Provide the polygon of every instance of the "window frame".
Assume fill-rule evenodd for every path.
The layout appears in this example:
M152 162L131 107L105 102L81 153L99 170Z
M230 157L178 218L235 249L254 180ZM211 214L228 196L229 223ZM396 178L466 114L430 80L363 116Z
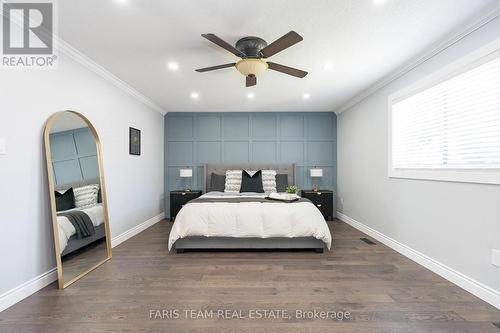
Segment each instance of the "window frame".
M395 168L393 165L393 124L392 119L393 113L392 106L397 102L431 88L443 82L472 69L478 67L487 62L500 57L500 39L499 39L467 55L424 78L390 95L388 99L388 109L387 113L388 117L388 178L395 178L457 182L489 184L500 184L500 168L488 169L464 169L420 168Z

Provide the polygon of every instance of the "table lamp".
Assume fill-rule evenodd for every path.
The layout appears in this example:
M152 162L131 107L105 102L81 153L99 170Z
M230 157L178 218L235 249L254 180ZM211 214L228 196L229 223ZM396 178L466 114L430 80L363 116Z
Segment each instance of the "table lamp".
M310 169L310 175L312 179L313 186L312 190L314 191L318 191L319 190L318 186L314 184L314 178L318 178L323 176L323 169L319 168L314 168Z
M185 168L187 169L180 169L180 177L183 178L191 178L192 176L192 169L191 169ZM190 187L188 185L186 188L186 191L191 191Z

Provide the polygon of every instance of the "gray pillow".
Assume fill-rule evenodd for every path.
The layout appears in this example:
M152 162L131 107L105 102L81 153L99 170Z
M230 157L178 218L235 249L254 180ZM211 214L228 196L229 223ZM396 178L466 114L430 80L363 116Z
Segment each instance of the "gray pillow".
M286 174L277 174L276 177L276 186L277 192L286 192L286 187L290 186L288 184L288 175Z
M225 186L226 176L213 173L211 174L210 191L215 191L224 192L225 188Z

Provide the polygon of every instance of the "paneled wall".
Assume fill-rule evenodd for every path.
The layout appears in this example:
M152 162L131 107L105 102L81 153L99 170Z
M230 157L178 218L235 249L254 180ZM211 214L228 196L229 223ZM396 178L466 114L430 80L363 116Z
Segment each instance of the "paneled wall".
M297 185L302 189L308 189L312 187L309 169L314 166L323 168L324 176L317 181L321 188L336 190L336 117L334 113L320 112L322 113L168 113L165 117L165 168L166 212L169 213L169 190L183 189L188 185L195 189L203 189L203 163L297 163ZM179 169L184 167L193 168L193 178L188 180L179 178Z
M56 133L50 135L50 143L54 176L56 185L61 185L78 182L82 180L90 180L99 178L96 145L94 137L90 129L87 127L83 128Z

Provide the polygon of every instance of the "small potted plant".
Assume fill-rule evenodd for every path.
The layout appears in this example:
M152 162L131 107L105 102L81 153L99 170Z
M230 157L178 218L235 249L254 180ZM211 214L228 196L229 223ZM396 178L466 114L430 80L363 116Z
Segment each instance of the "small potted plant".
M299 193L299 188L297 186L293 185L291 186L286 187L286 192L289 196L292 199L297 198Z
M293 194L298 194L299 190L297 186L293 185L291 186L286 187L286 193Z

